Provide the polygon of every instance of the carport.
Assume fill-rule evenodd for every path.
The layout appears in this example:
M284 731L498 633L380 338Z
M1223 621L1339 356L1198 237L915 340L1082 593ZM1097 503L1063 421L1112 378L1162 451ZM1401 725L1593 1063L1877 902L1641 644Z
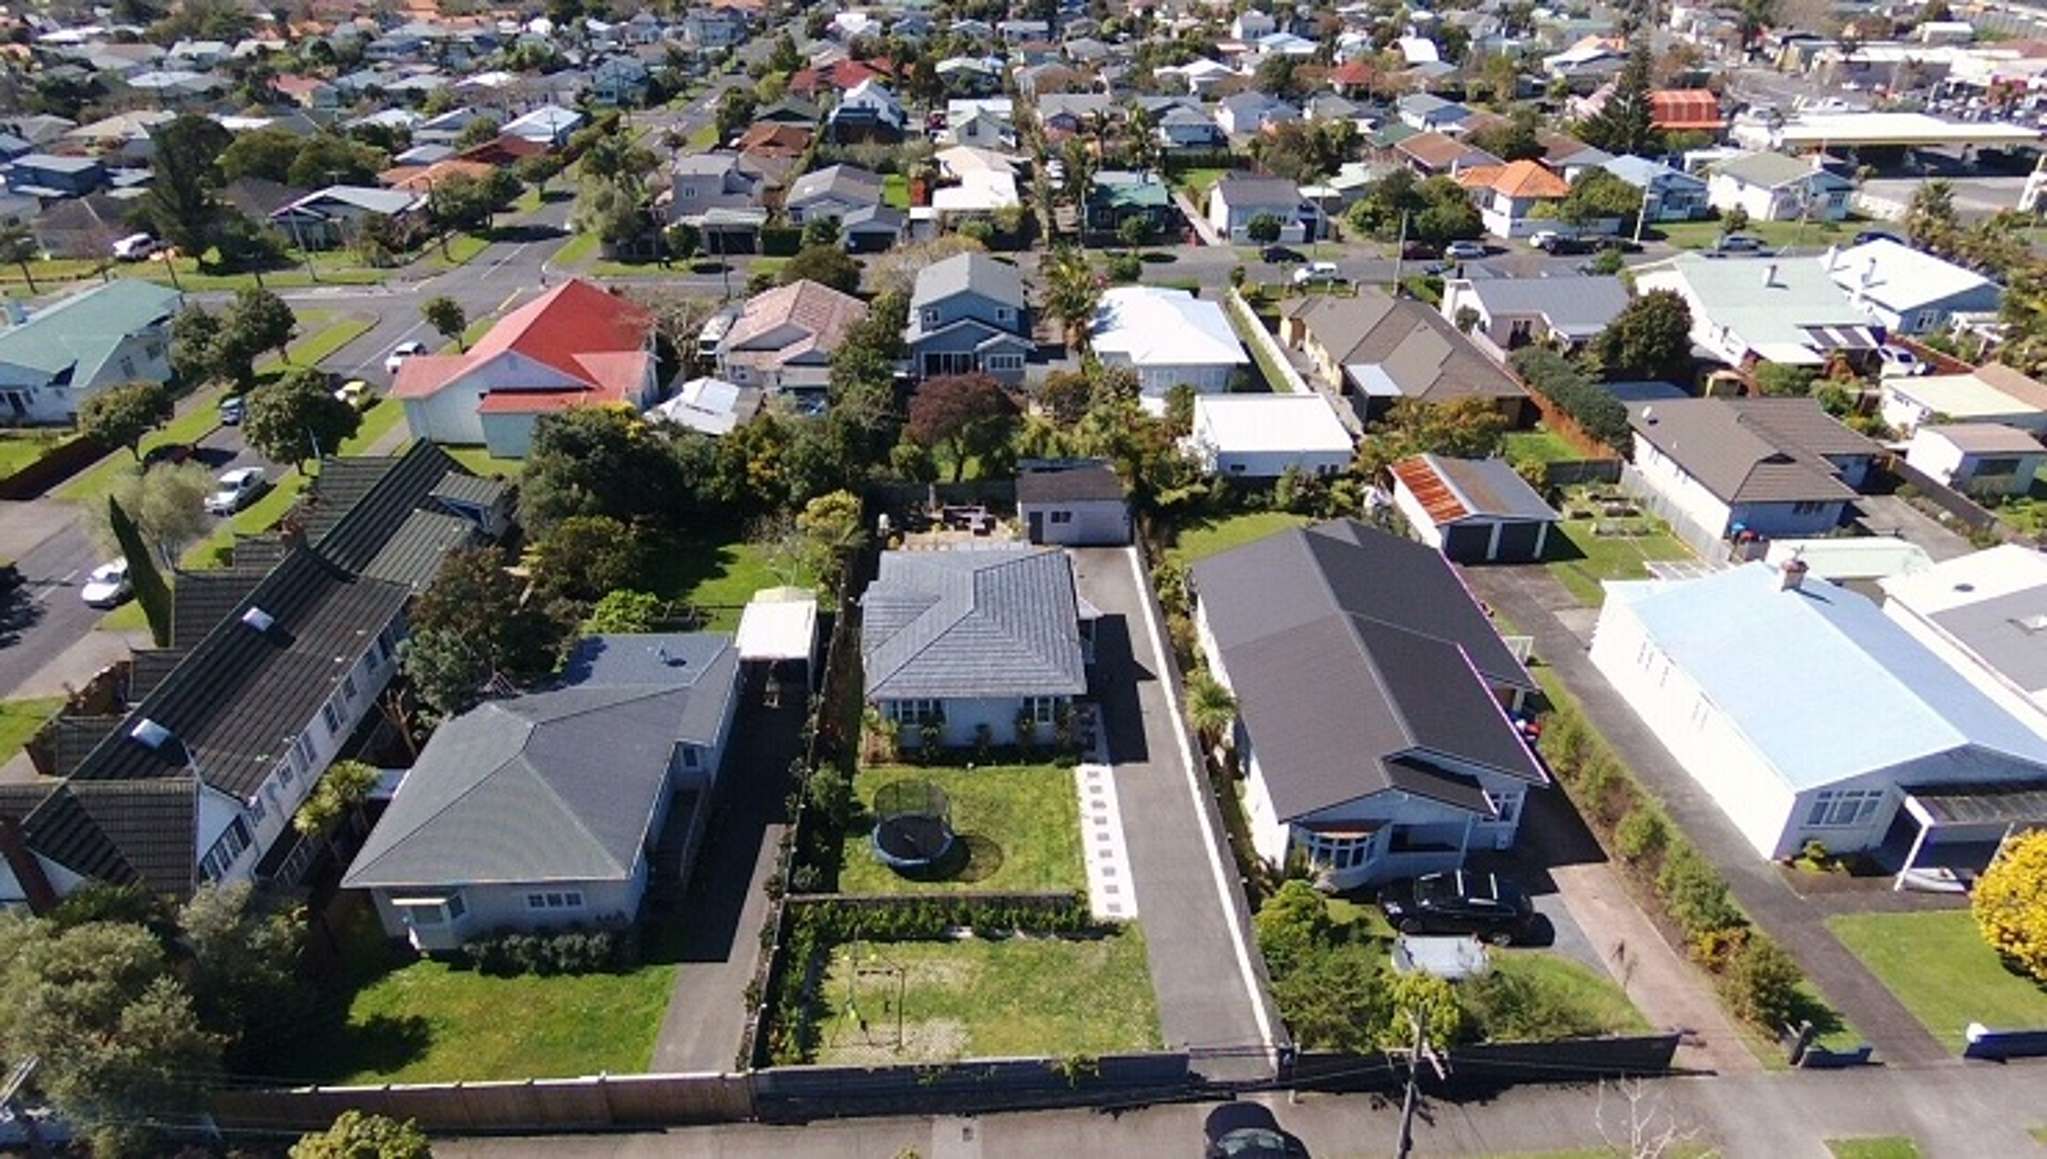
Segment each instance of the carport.
M1894 881L1894 889L1947 887L1957 869L1979 871L1993 860L2012 835L2047 826L2047 781L2034 780L1999 784L1972 784L1908 789L1904 795L1902 814L1917 824L1917 831Z
M771 706L778 702L782 679L799 675L806 693L814 685L813 661L817 646L817 600L814 592L805 588L781 587L758 590L743 610L735 640L743 667L760 671L766 699Z

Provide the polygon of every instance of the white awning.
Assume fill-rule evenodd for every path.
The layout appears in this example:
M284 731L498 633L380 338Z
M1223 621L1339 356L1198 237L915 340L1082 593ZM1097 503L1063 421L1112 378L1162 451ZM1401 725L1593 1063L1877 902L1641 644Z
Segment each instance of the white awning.
M400 907L413 908L435 908L443 906L449 899L449 895L392 897L389 904Z
M737 634L737 646L742 661L808 660L814 652L816 628L817 606L815 595L806 589L777 588L757 592L743 611Z

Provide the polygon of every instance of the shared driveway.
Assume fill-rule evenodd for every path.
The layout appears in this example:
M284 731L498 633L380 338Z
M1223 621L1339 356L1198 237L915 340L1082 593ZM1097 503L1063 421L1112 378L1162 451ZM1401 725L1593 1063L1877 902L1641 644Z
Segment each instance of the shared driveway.
M1238 902L1234 863L1221 843L1220 826L1188 761L1189 751L1147 590L1142 586L1133 548L1093 548L1073 550L1080 596L1099 609L1092 689L1102 707L1129 860L1166 1047L1193 1051L1197 1070L1213 1079L1255 1079L1271 1074L1267 1054L1273 1026L1252 965L1248 923Z

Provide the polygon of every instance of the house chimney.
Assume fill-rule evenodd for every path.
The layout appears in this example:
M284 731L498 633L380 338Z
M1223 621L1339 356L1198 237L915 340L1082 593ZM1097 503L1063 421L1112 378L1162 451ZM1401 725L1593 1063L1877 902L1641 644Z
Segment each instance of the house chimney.
M1777 264L1773 261L1765 265L1763 271L1762 286L1767 287L1774 287L1776 283Z
M1784 563L1780 570L1780 591L1796 591L1801 589L1802 584L1809 567L1802 559L1792 558Z

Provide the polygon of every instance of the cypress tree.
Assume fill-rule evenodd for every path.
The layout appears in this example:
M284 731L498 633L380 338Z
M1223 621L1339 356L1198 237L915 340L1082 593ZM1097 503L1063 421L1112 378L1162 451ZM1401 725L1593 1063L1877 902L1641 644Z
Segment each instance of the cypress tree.
M131 586L146 615L154 642L159 647L168 647L171 641L171 595L135 523L111 495L108 500L110 524L128 566Z

